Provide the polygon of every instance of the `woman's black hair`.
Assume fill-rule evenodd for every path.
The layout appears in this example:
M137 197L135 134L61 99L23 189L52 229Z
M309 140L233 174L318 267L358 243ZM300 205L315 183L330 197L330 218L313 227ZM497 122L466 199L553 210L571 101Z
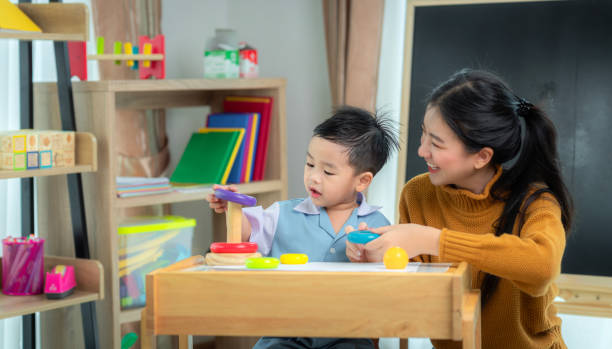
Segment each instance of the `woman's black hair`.
M314 128L313 136L317 136L347 148L349 164L354 168L357 174L368 171L375 175L384 165L393 151L399 149L399 143L397 137L397 130L393 125L393 121L381 113L373 114L366 110L352 106L340 106L334 110L333 115Z
M496 165L506 164L513 159L513 164L506 168L491 189L491 196L505 202L504 209L495 224L495 235L511 234L518 217L518 229L519 235L524 221L524 215L528 206L541 195L546 192L552 194L560 205L566 237L569 233L573 217L573 201L562 178L556 143L557 136L554 125L541 109L521 98L517 97L501 79L491 73L477 70L463 69L433 90L427 106L438 108L445 121L465 145L468 152L474 153L485 147L490 147L494 152L491 162ZM483 307L490 298L499 283L499 277L485 273L481 289ZM525 132L521 139L521 123L519 117L524 118ZM535 187L535 183L544 183L544 187Z

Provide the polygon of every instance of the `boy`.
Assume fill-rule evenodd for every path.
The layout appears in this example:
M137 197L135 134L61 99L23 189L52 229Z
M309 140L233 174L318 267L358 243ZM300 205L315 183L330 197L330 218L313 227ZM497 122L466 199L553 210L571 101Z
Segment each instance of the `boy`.
M383 167L391 152L399 147L395 132L388 119L376 116L360 108L345 106L336 110L334 115L316 127L308 147L304 172L304 184L309 197L302 199L294 199L275 203L264 210L261 206L243 208L242 240L256 242L262 255L277 257L286 253L305 253L310 261L349 262L345 252L347 236L344 231L348 225L355 227L363 221L371 228L388 225L389 221L378 211L380 207L368 205L362 192L367 189L376 173ZM316 338L277 338L263 337L254 348L290 347L307 348L333 348L348 344L352 348L372 348L372 342L366 339ZM220 214L226 210L227 203L211 194L207 198L211 208ZM213 189L220 188L234 190L236 188L214 185Z

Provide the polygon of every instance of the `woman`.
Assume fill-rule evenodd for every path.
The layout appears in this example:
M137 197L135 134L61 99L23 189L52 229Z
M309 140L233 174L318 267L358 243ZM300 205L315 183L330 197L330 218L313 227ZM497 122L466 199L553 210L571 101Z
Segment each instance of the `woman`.
M567 234L571 225L573 211L572 200L562 179L556 147L556 132L553 124L540 109L515 95L506 84L494 75L484 71L462 70L434 90L428 103L422 126L421 144L417 154L426 161L429 171L410 180L403 188L400 200L400 224L370 230L382 236L366 245L347 243L347 256L354 262L381 261L385 251L392 246L401 246L414 261L433 262L469 262L473 268L473 288L481 288L482 310L482 348L566 348L560 333L561 322L552 303L558 291L552 282L559 274ZM458 342L432 341L436 349L461 347Z

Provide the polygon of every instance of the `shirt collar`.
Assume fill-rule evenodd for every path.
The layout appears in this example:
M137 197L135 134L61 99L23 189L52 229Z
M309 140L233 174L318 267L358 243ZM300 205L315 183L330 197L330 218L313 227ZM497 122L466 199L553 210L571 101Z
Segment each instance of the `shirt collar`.
M357 199L357 203L359 204L357 211L357 216L365 216L377 211L382 207L380 206L372 206L367 204L365 197L362 193L358 193ZM320 208L313 203L309 196L293 208L294 210L305 214L312 214L310 215L320 214Z

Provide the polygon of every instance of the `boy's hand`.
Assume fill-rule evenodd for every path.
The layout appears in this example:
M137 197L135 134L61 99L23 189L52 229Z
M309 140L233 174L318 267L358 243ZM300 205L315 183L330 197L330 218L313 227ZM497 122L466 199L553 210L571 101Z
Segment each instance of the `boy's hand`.
M224 213L227 209L227 201L218 198L212 193L207 195L206 199L209 203L210 208L214 210L217 213ZM221 189L228 190L233 192L237 192L237 188L234 186L218 185L216 184L212 186L212 190Z
M351 242L347 240L346 245L346 254L351 262L368 262L364 246L363 244L356 244ZM365 222L359 223L358 230L368 230L368 226ZM345 233L347 234L356 230L350 225L345 228Z

